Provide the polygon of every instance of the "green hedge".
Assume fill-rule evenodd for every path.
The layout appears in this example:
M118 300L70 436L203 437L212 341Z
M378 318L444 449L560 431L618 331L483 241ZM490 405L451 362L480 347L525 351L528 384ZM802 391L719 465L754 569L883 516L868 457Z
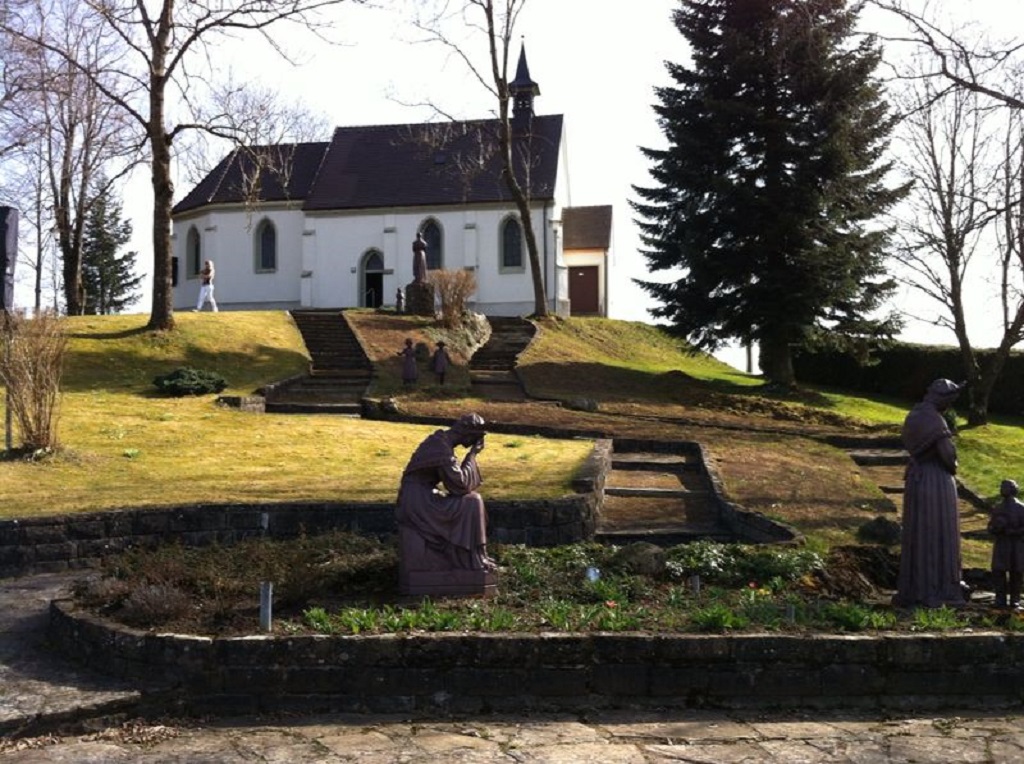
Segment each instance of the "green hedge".
M799 349L794 355L794 371L799 382L876 395L895 397L911 402L920 400L931 380L945 378L960 382L966 377L959 349L949 347L897 343L890 348L874 354L875 364L864 366L850 355L836 351L812 352ZM1012 352L991 395L989 410L993 413L1024 415L1024 353ZM976 351L983 366L993 350Z
M227 386L226 380L216 372L188 367L180 367L169 373L155 377L153 383L161 393L169 396L178 397L216 393L223 391Z

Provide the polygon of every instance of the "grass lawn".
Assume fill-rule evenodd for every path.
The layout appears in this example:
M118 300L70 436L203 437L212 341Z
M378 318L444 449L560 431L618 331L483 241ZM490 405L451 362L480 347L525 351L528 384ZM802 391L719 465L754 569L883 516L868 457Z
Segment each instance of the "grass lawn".
M177 330L167 333L143 332L144 316L68 318L69 340L60 423L61 453L39 461L8 460L0 464L0 492L5 498L0 515L7 518L77 511L239 501L388 501L394 499L401 472L412 450L432 428L322 416L248 414L215 405L215 395L185 398L158 398L151 379L185 364L218 372L230 383L226 393L249 394L259 385L302 372L308 363L297 330L284 312L224 313L179 314ZM480 458L490 497L557 497L568 492L571 478L589 452L589 443L494 435Z
M298 332L284 311L178 314L178 329L169 333L146 333L144 316L74 317L67 320L69 334L60 435L64 451L39 462L0 462L0 488L6 498L0 516L219 501L391 500L408 455L430 428L321 416L247 414L215 405L213 396L181 399L157 398L151 379L184 364L219 372L229 383L228 394L249 394L263 384L302 373L309 363ZM796 526L820 548L853 541L856 528L884 510L887 499L842 450L825 444L820 436L831 434L895 434L912 401L876 400L836 390L802 389L789 394L766 389L762 380L690 351L685 343L647 324L601 319L550 319L540 322L538 337L520 360L520 374L535 401L503 403L470 398L466 359L484 336L479 330L451 332L425 319L365 310L349 314L377 370L372 394L394 396L409 413L453 417L476 410L490 421L565 427L622 436L701 442L723 480L728 497L747 508ZM488 496L534 498L562 495L589 448L588 442L493 436L482 456ZM1024 431L1019 420L1000 419L987 427L961 430L958 440L962 480L978 494L993 500L1003 477L1024 479ZM456 366L443 390L426 379L409 395L401 386L397 352L407 335L430 346L445 338ZM965 562L985 567L990 546L982 540L964 543ZM599 402L598 412L577 412L550 401L584 396Z

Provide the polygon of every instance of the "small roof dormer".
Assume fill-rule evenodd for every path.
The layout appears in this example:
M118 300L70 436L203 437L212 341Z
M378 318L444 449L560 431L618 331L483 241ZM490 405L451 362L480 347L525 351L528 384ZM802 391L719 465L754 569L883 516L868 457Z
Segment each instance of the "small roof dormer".
M507 85L513 101L513 121L517 123L528 123L534 115L533 104L534 97L540 94L539 85L531 79L527 62L524 42L522 46L517 66L515 79Z

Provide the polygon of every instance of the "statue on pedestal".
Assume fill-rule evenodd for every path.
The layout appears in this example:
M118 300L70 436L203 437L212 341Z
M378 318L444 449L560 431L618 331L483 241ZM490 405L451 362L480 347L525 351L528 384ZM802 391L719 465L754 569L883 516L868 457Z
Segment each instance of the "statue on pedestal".
M413 256L413 281L406 286L404 308L406 313L414 315L435 316L435 286L428 281L427 252L427 246L422 233L418 231L416 239L412 244Z
M400 548L400 581L404 594L487 594L494 592L496 564L487 554L486 512L483 500L477 490L483 481L476 458L485 445L485 422L478 414L465 414L455 421L449 429L436 431L425 439L414 452L403 473L396 509ZM461 463L456 456L456 448L467 448Z
M906 607L921 606L929 608L964 606L965 600L961 579L960 527L956 483L957 458L951 432L942 413L950 407L964 387L946 379L937 379L929 385L923 401L915 406L906 417L902 432L903 443L911 458L905 474L900 565L893 605Z
M426 256L427 246L422 233L418 231L416 240L412 243L412 249L414 254L413 263L413 267L414 283L421 284L426 282L427 272L427 261Z
M1002 500L992 513L988 525L988 530L994 537L991 564L991 569L996 597L995 602L996 607L1007 607L1018 609L1021 605L1021 592L1024 579L1024 504L1017 498L1018 488L1016 481L1007 479L1002 482L1000 489Z

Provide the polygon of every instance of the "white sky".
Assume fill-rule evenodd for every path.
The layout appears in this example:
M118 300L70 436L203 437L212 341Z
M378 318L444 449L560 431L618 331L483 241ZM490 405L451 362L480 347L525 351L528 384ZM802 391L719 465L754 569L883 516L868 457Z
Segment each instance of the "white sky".
M688 47L669 19L677 0L530 0L521 15L516 31L525 41L531 74L542 90L534 105L538 114L565 114L573 205L612 204L614 208L614 259L611 275L610 315L616 319L649 320L649 298L630 279L647 277L628 200L632 197L631 184L648 184L648 166L637 147L663 145L652 108L655 86L669 84L664 61L684 62ZM223 73L279 89L288 99L299 98L312 110L324 113L331 126L415 122L431 118L428 109L407 105L430 101L459 118L487 117L494 109L493 101L480 85L468 77L464 64L436 45L412 44L417 35L406 16L385 9L343 4L331 12L336 19L334 36L346 42L332 47L301 34L286 46L302 63L295 68L249 37L244 45L223 48ZM148 177L143 171L124 188L125 212L136 228L131 247L140 253L139 264L146 267L151 260L149 221L151 201ZM1024 28L1024 3L1019 0L947 0L973 19L994 18L997 29L1014 31ZM922 324L911 324L903 337L913 341L952 344L953 335ZM736 365L743 365L742 350L720 355ZM151 302L148 291L135 310L148 313ZM179 181L176 200L189 191L185 181ZM483 62L487 51L479 47L477 60ZM897 304L906 304L910 296L901 294ZM287 40L281 27L274 37ZM517 43L510 66L514 71ZM28 294L17 301L31 302Z

